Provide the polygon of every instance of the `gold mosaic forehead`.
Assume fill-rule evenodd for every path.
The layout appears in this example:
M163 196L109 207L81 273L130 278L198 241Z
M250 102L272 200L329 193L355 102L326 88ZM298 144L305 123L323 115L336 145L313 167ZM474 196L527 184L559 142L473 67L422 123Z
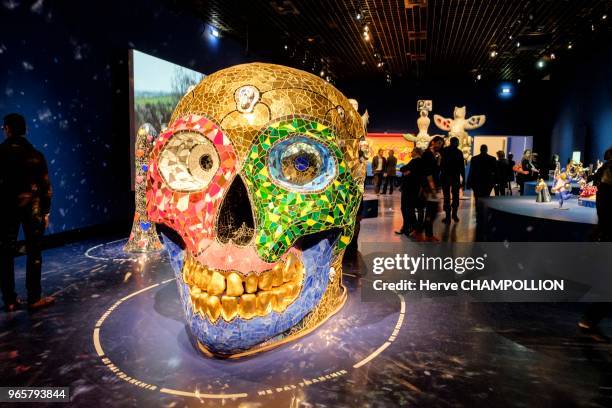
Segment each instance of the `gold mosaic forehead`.
M263 63L249 63L235 66L218 71L206 77L191 91L182 98L174 112L171 121L189 114L205 116L219 125L232 142L240 159L244 159L251 144L257 135L263 131L268 124L282 118L297 116L308 116L334 128L340 147L344 152L349 162L357 160L358 142L364 131L361 119L346 97L332 85L318 77L307 72L283 66Z

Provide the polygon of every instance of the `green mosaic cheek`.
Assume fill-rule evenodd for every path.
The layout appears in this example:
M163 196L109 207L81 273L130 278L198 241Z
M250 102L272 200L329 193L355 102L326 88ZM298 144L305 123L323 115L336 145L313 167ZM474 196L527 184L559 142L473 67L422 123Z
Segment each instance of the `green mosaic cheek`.
M294 118L274 123L258 137L256 144L252 146L242 171L253 200L258 229L255 244L260 257L271 262L275 261L291 247L300 236L340 227L341 231L336 251L344 249L350 241L353 233L355 216L360 198L360 193L349 171L341 151L335 143L335 136L330 128L315 121L301 118ZM282 171L277 167L281 167L292 176L285 179L276 174ZM278 144L283 157L275 159L275 149ZM309 172L308 176L302 176L300 172ZM313 172L310 166L319 166ZM326 153L329 157L319 158ZM317 189L319 181L322 188ZM333 178L328 177L333 171ZM293 155L291 149L297 151ZM308 191L311 187L314 191Z

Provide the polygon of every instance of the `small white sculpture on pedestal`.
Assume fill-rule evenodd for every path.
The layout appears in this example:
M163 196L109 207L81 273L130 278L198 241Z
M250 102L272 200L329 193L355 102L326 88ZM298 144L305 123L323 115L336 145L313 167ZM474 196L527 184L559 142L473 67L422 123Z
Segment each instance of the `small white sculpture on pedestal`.
M434 115L434 120L437 127L448 132L448 141L452 137L457 137L459 140L459 148L462 150L464 158L467 162L471 157L472 137L466 132L469 130L477 129L485 123L486 117L485 115L478 115L472 116L466 119L466 107L454 107L453 119L445 118L439 115Z

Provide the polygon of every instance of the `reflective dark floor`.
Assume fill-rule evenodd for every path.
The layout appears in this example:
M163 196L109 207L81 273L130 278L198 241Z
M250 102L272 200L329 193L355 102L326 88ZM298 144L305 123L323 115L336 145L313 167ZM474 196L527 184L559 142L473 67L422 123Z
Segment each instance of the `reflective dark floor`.
M585 306L572 304L454 304L419 302L402 304L399 297L388 303L362 303L358 294L362 281L356 275L358 267L348 268L345 283L351 292L346 307L312 334L264 354L236 361L206 359L193 350L186 332L170 267L164 253L134 259L120 252L124 240L108 239L74 244L44 252L43 286L59 298L54 307L32 314L22 311L0 315L0 385L41 386L70 386L73 406L162 407L199 406L254 407L456 406L475 407L573 406L612 407L612 345L596 343L578 332L575 325ZM399 241L411 246L409 239L392 234L401 224L398 195L380 197L379 218L363 220L360 242ZM447 227L437 223L437 234L445 240L468 241L474 238L474 219L469 200L463 200L460 223ZM19 291L23 291L24 258L17 259ZM612 326L609 319L601 326L605 332L612 333ZM109 309L103 324L96 324Z

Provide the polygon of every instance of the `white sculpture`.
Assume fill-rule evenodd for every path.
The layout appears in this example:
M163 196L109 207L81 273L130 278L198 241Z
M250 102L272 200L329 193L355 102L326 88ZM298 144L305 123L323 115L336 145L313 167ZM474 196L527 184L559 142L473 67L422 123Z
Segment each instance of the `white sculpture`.
M367 110L367 108L363 115L361 115L363 127L364 129L364 133L367 134L367 127L369 120L369 114ZM358 106L359 108L358 102L356 99L349 99L349 102L358 114Z
M466 132L469 130L477 129L485 123L486 117L485 115L478 115L472 116L466 119L466 107L454 107L453 119L445 118L439 115L434 115L434 120L437 127L448 132L448 141L452 137L457 137L459 140L459 148L462 150L464 158L467 162L471 157L472 137Z
M367 127L369 119L369 115L367 109L361 117L364 132L359 142L359 157L360 167L359 171L358 176L363 178L365 181L367 170L367 163L369 159L371 150L370 144L366 138L367 134ZM359 105L357 100L353 99L349 99L349 102L354 109L357 113L359 115L358 109ZM360 187L364 187L363 185Z
M428 116L428 110L421 110L420 115L417 121L418 134L416 136L409 133L402 136L409 141L415 142L416 147L418 147L424 150L427 149L430 141L434 136L430 136L428 133L428 128L431 122Z

